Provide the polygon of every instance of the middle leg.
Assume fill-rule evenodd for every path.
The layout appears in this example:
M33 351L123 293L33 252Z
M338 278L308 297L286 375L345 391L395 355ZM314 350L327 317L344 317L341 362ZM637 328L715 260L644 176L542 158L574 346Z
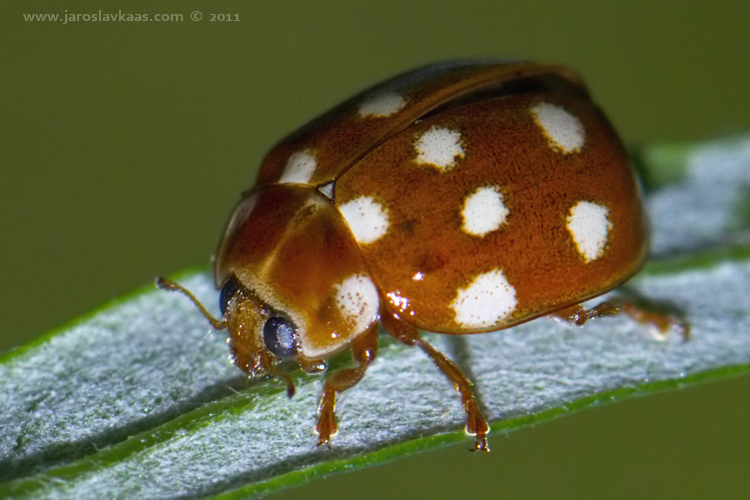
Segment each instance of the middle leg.
M427 354L440 371L447 377L461 396L462 404L467 416L466 433L475 437L475 445L474 450L489 451L486 436L489 432L490 428L480 409L472 389L472 384L455 363L420 337L418 329L412 325L403 322L398 316L387 311L383 311L381 320L389 334L404 344L418 347Z

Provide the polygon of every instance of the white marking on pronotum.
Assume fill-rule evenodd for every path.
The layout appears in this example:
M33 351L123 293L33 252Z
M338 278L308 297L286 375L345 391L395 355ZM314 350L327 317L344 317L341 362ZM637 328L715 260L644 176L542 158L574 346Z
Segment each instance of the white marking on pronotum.
M364 101L360 103L358 112L361 117L387 117L401 110L406 103L404 97L395 92L388 92L377 94L368 98Z
M356 335L364 331L375 319L379 311L379 296L376 288L370 277L365 274L356 274L348 277L341 283L334 286L336 304L343 317L352 323L353 330L352 334Z
M608 218L609 212L607 207L595 203L584 201L580 201L571 208L567 220L567 228L570 233L578 251L586 262L590 262L602 256L604 252L608 237L608 233L612 229L612 225Z
M516 290L508 281L500 268L479 275L465 288L458 289L456 298L451 305L455 313L455 320L460 326L475 328L488 328L496 325L502 320L510 315L517 308Z
M579 152L583 146L585 141L585 135L584 128L580 120L561 106L545 102L539 102L529 109L536 123L546 136L550 147L564 154Z
M471 235L483 237L490 232L496 230L506 222L509 211L503 202L503 196L498 187L494 186L486 186L478 189L465 198L463 209L461 213L463 219L462 230Z
M339 209L353 233L357 241L362 244L372 243L385 235L389 227L389 220L386 208L380 203L371 197L365 196L361 196L340 205Z
M454 167L457 158L463 158L465 153L461 144L461 132L443 127L433 126L419 137L415 143L415 148L418 154L416 162L420 164L428 164L436 167L442 171L448 170Z
M313 153L310 149L308 149L291 154L285 166L281 177L278 183L286 183L307 184L311 179L317 165L317 162Z
M334 186L335 182L333 181L328 183L318 186L318 191L319 191L329 199L332 200L334 199Z

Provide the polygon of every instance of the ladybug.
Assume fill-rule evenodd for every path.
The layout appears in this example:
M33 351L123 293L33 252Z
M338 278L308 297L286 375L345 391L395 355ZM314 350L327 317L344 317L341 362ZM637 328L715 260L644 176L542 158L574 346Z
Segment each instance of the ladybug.
M291 377L277 366L280 361L293 360L309 373L324 371L328 357L349 349L357 366L336 371L325 380L317 425L318 445L328 445L337 428L334 410L337 395L358 383L376 356L380 327L400 342L423 350L458 390L467 416L466 433L475 436L475 450L488 450L486 438L489 428L467 378L455 364L421 337L420 331L459 335L495 331L546 315L580 324L593 317L616 313L623 305L607 302L586 311L579 303L609 291L628 280L643 265L648 249L647 223L636 177L623 145L577 75L565 67L525 62L452 62L410 71L373 87L335 107L277 144L263 161L255 186L244 192L231 217L212 264L223 320L213 319L185 288L161 277L158 286L187 293L217 330L227 328L233 362L249 375L268 374L285 380L290 398L295 391ZM626 313L664 329L674 322L626 305Z

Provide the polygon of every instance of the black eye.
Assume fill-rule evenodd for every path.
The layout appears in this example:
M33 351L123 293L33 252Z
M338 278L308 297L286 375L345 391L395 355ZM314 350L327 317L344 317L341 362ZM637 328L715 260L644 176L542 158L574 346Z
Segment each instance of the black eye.
M277 316L271 316L265 323L263 331L264 339L266 346L273 354L279 358L288 358L296 354L297 350L296 338L297 334L294 324L289 320L285 318Z
M226 315L229 303L233 296L237 293L239 289L234 280L229 280L224 286L221 291L219 300L220 304L220 308L223 316Z

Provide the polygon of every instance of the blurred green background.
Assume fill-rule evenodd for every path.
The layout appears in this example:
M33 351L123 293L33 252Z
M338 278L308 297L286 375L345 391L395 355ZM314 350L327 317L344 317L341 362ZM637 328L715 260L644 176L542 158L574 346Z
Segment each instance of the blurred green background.
M350 94L400 71L437 60L473 57L516 57L570 64L582 72L594 95L629 144L692 140L750 129L749 2L619 1L322 1L219 1L143 2L87 1L25 2L4 0L0 6L0 309L3 323L0 352L23 342L164 274L207 263L238 193L252 182L258 162L277 139ZM750 489L750 377L745 376L590 410L534 428L492 437L490 456L472 455L459 446L332 478L278 494L274 498L469 498L746 498ZM182 14L183 22L30 22L22 14L96 13ZM210 14L229 14L240 21L212 23ZM193 10L203 13L200 21L190 20Z

